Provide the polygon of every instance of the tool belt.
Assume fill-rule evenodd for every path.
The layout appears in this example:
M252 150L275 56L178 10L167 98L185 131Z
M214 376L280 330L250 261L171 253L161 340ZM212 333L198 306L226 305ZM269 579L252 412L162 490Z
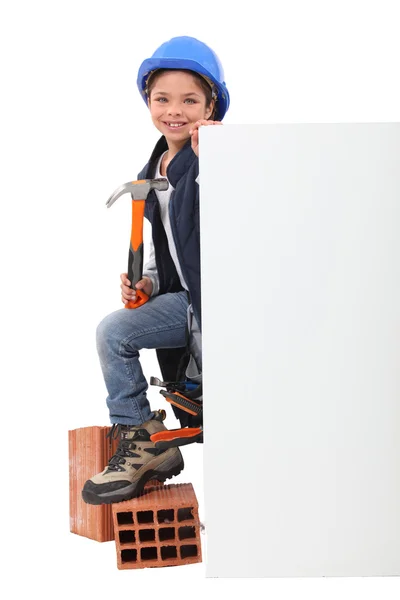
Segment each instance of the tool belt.
M167 401L193 416L197 426L163 431L153 434L151 438L157 448L163 449L171 447L181 446L196 442L203 443L203 432L202 393L202 385L190 381L172 382L162 382L157 378L151 377L149 384L167 388L159 391Z

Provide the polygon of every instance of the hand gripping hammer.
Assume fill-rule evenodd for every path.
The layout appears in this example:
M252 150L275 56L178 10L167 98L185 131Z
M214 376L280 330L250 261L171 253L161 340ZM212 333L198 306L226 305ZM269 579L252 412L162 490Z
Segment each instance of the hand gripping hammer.
M128 262L128 277L131 289L135 289L136 293L136 300L128 302L124 308L136 308L144 304L149 298L143 290L136 290L135 285L142 279L143 267L143 223L145 207L145 202L149 192L153 189L160 191L168 190L169 184L167 179L161 178L159 179L148 179L135 181L127 183L121 186L111 195L106 204L108 209L122 194L131 193L132 201L132 223L130 244Z

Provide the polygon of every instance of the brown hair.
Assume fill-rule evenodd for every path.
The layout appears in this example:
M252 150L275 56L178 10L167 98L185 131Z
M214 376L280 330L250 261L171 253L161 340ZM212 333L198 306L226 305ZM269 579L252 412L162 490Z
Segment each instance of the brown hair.
M211 104L213 100L215 101L213 110L208 120L213 120L216 113L216 109L217 95L212 82L196 72L185 69L178 69L181 71L190 74L196 81L201 88L206 98L206 107L208 108ZM172 71L176 69L158 69L150 73L149 77L147 78L145 91L148 99L150 99L151 92L159 76L166 72Z

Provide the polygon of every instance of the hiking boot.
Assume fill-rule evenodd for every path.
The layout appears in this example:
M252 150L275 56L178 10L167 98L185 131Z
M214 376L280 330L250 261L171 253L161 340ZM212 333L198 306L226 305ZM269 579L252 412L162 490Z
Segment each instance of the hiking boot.
M87 503L97 505L115 503L134 498L141 494L147 481L154 479L162 482L180 473L184 467L184 461L179 448L158 449L150 439L151 434L167 430L162 422L165 417L165 411L156 411L153 418L139 426L113 425L109 435L120 433L120 441L115 455L111 458L107 467L100 473L85 482L82 492L82 498Z

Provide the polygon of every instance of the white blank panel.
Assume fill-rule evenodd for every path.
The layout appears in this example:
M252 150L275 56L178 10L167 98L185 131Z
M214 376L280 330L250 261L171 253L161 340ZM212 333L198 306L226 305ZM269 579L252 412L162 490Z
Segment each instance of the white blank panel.
M204 127L200 130L201 219L204 400L204 470L208 577L377 576L400 574L400 124L313 124Z

